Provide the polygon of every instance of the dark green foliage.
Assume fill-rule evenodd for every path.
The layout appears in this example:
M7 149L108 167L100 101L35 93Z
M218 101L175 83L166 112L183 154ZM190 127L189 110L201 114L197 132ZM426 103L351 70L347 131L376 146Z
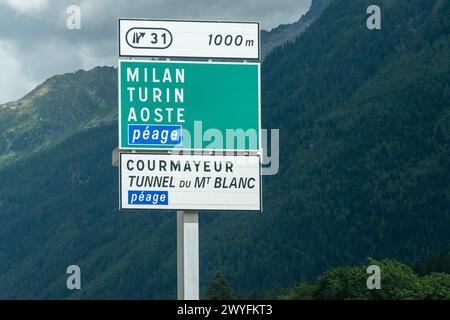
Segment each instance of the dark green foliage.
M275 48L280 45L289 41L292 41L307 28L317 19L319 18L322 12L329 4L333 0L313 0L310 7L309 11L302 16L299 20L293 23L289 24L283 24L273 29L269 32L264 30L261 31L261 39L262 47L261 45L262 52L261 54L263 59Z
M235 299L234 293L227 281L223 272L219 271L220 272L216 272L210 281L206 289L206 294L205 298L208 300L231 300Z
M444 273L432 273L420 279L419 283L421 287L420 298L428 300L450 300L450 274Z
M316 294L318 290L318 285L315 283L300 283L286 294L279 297L279 299L284 300L313 300L316 298Z
M443 253L430 253L427 257L426 262L424 268L424 272L425 274L436 273L446 273L450 274L450 255L448 252L447 254Z
M414 268L415 272L420 275L426 275L432 273L446 273L450 274L450 253L435 253L431 252L426 255L423 263L419 261L415 263Z
M361 263L363 256L392 257L411 262L421 259L429 249L449 252L450 194L450 152L448 134L448 118L450 107L450 36L443 28L430 39L428 28L450 5L449 1L384 1L380 3L383 11L382 30L370 31L365 27L366 9L371 1L335 1L323 13L320 19L295 42L277 50L266 59L263 67L264 87L264 115L265 127L280 128L281 140L281 173L272 180L265 199L274 198L276 202L265 201L265 210L279 212L276 217L269 217L275 227L263 236L269 239L297 239L294 246L288 240L275 250L289 253L289 257L297 257L296 270L280 263L276 268L287 274L295 274L303 279L310 279L321 269L336 265ZM276 235L279 228L283 228L283 235Z

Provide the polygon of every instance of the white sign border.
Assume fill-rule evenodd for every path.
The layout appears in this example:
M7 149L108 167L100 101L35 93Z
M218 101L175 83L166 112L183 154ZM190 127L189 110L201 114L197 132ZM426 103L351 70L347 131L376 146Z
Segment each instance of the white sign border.
M118 56L121 57L153 58L170 59L215 59L234 60L238 60L261 61L261 34L260 21L245 21L223 20L197 20L175 19L155 19L135 18L131 18L117 17L118 39ZM232 57L234 58L227 57L187 56L169 56L147 55L122 55L121 51L120 20L134 21L138 21L171 22L186 22L209 23L230 23L253 24L258 24L258 58L238 57Z

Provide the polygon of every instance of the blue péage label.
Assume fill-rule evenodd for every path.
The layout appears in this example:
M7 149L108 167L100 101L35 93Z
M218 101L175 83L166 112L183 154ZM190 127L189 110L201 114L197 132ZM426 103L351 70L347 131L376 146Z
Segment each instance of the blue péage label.
M177 145L181 143L182 139L182 125L145 125L137 124L133 125L129 124L128 127L128 143L131 145Z
M168 191L150 191L132 190L128 190L128 203L131 205L168 205Z

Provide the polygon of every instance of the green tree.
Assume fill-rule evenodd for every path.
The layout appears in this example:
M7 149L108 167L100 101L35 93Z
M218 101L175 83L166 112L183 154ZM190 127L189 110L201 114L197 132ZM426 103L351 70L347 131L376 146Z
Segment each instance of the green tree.
M370 265L378 265L381 270L381 290L369 290L365 289L367 299L397 300L412 299L421 299L423 294L422 293L419 278L410 267L397 261L388 259L384 260L375 260L369 258L367 264ZM367 279L368 275L365 273L365 279ZM363 284L365 287L365 280Z
M432 274L420 278L421 290L422 295L420 299L433 300L450 300L450 274L442 273L430 273Z
M450 299L450 274L444 273L432 273L423 277L417 276L410 267L395 260L376 260L368 258L366 265L351 267L340 267L334 268L328 271L321 277L311 284L301 283L286 294L279 297L281 299L311 299L334 300L356 299L371 300L397 300L416 299L439 300ZM366 283L369 274L365 273L368 265L376 265L380 267L381 273L381 289L368 290Z
M206 300L231 300L235 299L234 293L232 289L229 285L222 271L220 271L215 273L210 282L206 290Z

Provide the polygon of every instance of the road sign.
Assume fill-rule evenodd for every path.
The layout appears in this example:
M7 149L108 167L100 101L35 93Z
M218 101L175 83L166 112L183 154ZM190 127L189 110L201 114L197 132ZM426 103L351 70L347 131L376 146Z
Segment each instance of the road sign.
M119 60L119 148L124 149L150 149L155 150L184 149L195 150L260 151L260 63L225 63Z
M168 20L124 19L119 19L118 23L119 33L119 56L136 57L162 57L185 58L213 58L236 59L260 59L260 37L259 22L200 21Z
M119 156L119 187L120 209L143 210L177 210L177 283L178 299L199 299L199 263L198 210L217 211L261 211L261 170L260 63L228 63L208 62L119 60L118 69L119 104L119 148L136 150L132 153L112 153ZM260 60L260 37L259 22L237 22L119 19L119 57L149 57ZM179 150L203 151L204 154L179 154ZM226 151L226 155L206 155L204 151ZM152 153L137 153L143 149Z
M122 153L120 157L120 209L159 209L182 210L220 210L261 211L260 160L258 155L244 156L225 155L219 156L191 155L168 155L128 153Z

